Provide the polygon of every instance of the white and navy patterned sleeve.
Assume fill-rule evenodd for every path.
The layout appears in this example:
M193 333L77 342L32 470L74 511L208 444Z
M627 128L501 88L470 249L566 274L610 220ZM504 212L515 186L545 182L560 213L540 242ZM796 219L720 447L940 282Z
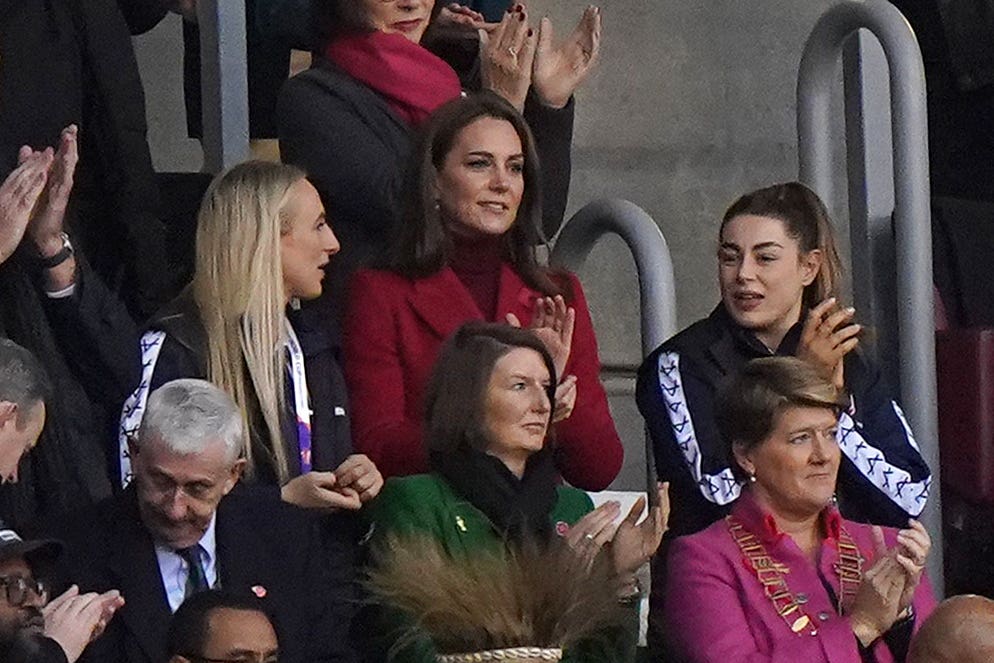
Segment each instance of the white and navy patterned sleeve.
M664 480L683 482L680 474L688 474L704 499L714 505L725 506L734 501L741 493L741 485L730 469L727 454L716 427L713 410L714 387L681 366L681 355L674 351L658 351L649 357L643 365L637 387L637 401L650 433L659 477Z

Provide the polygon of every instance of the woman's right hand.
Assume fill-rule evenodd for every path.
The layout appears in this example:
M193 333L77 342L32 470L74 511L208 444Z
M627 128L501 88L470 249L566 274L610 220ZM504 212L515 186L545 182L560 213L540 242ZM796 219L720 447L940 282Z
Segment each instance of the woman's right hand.
M518 4L509 9L500 23L492 30L479 29L481 75L483 87L496 93L513 105L519 112L523 111L526 97L532 82L532 73L537 43L537 37L534 30L529 27L524 5Z
M824 378L832 381L836 388L841 390L844 386L843 358L858 346L858 335L863 328L852 321L856 310L850 307L834 310L837 302L836 298L832 297L821 302L810 310L802 330L796 356L814 366Z
M603 546L607 544L614 536L616 528L614 521L620 514L620 503L612 500L604 503L588 513L571 526L566 536L566 542L580 557L588 568Z
M293 478L281 488L281 497L283 501L293 504L301 508L328 512L342 510L359 510L362 506L360 494L352 488L339 486L334 472L325 472L313 471Z
M873 534L877 561L865 572L853 603L847 614L850 620L854 634L864 647L868 647L891 628L903 611L901 600L905 590L906 578L905 570L894 554L886 549L881 528L873 527Z
M562 381L565 377L566 366L571 352L576 313L574 308L566 305L564 298L560 294L553 297L542 297L535 300L533 316L528 328L543 342L551 356L556 370L557 380ZM521 328L521 322L514 314L508 313L505 318L509 325Z

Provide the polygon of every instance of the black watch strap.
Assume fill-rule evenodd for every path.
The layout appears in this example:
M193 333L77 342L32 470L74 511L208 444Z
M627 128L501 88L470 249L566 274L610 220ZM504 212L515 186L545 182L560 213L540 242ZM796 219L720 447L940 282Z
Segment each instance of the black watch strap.
M61 236L63 244L62 248L56 253L48 257L38 257L37 262L38 266L44 269L51 269L60 265L70 258L74 253L74 249L67 234L63 232Z

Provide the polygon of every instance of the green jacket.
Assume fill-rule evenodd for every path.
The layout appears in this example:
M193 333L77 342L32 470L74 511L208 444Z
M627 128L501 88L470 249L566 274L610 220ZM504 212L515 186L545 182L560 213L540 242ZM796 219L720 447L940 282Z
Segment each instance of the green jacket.
M389 534L428 534L440 541L449 555L455 556L498 548L504 544L501 536L484 513L455 493L445 480L434 474L423 474L387 480L370 513L373 524L373 544ZM612 643L607 652L603 646L583 647L583 652L566 653L563 660L572 663L620 663L634 659L634 636L637 631L637 614L633 613L631 628L624 633L609 639ZM593 509L593 502L584 491L560 485L557 489L558 499L550 517L557 532L563 532ZM436 651L429 637L425 635L414 639L398 651L391 652L391 663L435 663ZM373 646L379 651L375 660L387 660L386 651L392 643L384 640ZM394 615L380 622L380 626L396 626L398 621L407 622Z

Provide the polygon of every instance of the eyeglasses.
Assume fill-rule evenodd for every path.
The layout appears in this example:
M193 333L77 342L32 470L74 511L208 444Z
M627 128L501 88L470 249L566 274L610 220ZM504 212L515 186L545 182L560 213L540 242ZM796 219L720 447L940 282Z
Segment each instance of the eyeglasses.
M243 654L231 659L210 658L188 654L183 656L188 659L193 663L278 663L278 654Z
M21 607L28 600L29 592L36 597L46 597L50 588L48 581L29 579L19 576L11 576L9 577L0 577L0 585L5 589L6 597L8 604L13 607Z

